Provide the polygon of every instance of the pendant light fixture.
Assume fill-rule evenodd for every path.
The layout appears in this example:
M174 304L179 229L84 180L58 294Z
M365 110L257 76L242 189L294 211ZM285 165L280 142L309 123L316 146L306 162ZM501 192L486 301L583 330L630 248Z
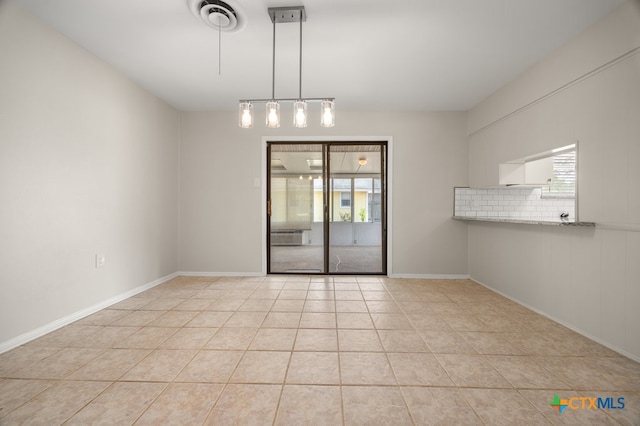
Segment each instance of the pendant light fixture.
M272 128L276 128L280 127L280 106L277 100L272 100L266 103L266 123L267 127Z
M333 127L335 123L335 98L302 98L302 23L307 20L304 6L294 6L292 7L283 7L269 8L268 12L273 24L272 72L272 91L270 99L247 99L239 101L239 126L243 128L253 128L253 103L266 103L266 127L271 128L280 128L280 102L293 102L293 125L297 128L307 127L308 119L308 102L321 102L321 127ZM290 99L275 99L275 57L276 23L290 23L298 21L300 25L299 36L299 85L298 98Z
M249 102L240 102L239 122L239 126L243 128L253 128L253 105Z
M294 127L301 128L307 127L307 103L303 100L299 100L294 103L294 107L293 122Z
M335 124L335 102L332 100L323 100L321 104L321 127L333 127Z

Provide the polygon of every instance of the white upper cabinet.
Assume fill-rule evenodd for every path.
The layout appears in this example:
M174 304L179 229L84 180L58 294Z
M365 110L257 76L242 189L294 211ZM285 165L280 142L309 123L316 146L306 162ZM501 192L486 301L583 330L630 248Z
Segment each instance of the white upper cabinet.
M551 185L553 177L553 157L548 157L537 160L524 163L524 180L526 185Z

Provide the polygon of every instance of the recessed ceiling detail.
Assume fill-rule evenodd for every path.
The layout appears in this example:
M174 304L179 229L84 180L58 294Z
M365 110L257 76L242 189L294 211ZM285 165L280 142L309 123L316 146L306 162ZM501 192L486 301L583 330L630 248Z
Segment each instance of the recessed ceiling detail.
M233 32L241 30L246 24L246 19L239 5L233 0L222 1L218 0L187 0L192 13L205 24L217 30L228 32Z

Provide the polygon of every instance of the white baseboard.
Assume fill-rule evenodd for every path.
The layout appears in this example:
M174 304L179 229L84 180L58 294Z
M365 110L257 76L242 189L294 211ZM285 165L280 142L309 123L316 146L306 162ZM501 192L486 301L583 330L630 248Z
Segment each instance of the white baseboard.
M388 278L398 278L421 279L469 279L469 275L447 274L390 274Z
M206 277L258 277L265 276L265 274L261 272L217 272L195 271L181 271L177 272L177 276L184 276L195 277L199 276Z
M107 307L131 297L165 282L178 276L178 273L173 273L136 288L74 313L66 316L36 329L20 335L7 341L0 343L0 354L26 343L69 324L99 311Z
M197 276L208 277L236 277L240 276L245 277L257 277L266 276L266 274L259 272L216 272L194 271L180 271L176 273L180 276L197 277ZM388 274L387 277L392 278L428 279L470 279L469 275L459 274ZM355 273L352 275L360 275L362 274Z
M640 362L640 356L631 353L584 331L575 326L548 314L513 297L489 286L471 277L470 279L488 289L533 311L559 324L564 326L573 331L610 349L624 356L637 362Z

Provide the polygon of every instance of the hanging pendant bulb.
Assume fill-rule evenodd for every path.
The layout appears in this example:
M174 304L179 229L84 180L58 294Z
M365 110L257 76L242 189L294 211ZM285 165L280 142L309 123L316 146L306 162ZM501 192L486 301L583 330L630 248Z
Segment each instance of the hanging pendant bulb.
M335 123L335 102L330 100L324 100L321 104L321 127L334 127Z
M307 103L301 100L294 103L293 112L293 123L294 127L299 128L303 128L307 127Z
M253 128L253 104L250 102L241 102L239 109L239 126L242 128Z
M278 102L274 101L271 101L266 103L266 123L267 127L272 128L280 128L280 106Z

